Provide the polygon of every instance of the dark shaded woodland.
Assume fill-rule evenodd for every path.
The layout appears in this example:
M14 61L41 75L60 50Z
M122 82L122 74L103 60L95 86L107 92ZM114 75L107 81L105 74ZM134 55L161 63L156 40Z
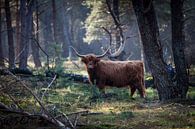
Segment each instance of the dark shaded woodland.
M0 92L0 114L1 120L10 119L3 115L9 112L27 116L21 119L31 120L38 119L41 121L37 124L42 126L43 123L51 127L69 128L77 128L78 116L82 116L95 115L90 112L80 112L72 111L75 116L74 122L71 122L72 118L66 115L67 111L57 111L59 106L54 106L56 110L48 110L47 106L49 105L44 98L49 92L53 92L51 87L61 88L76 83L83 85L90 85L87 73L81 60L73 50L74 49L83 55L91 53L97 55L106 54L101 60L114 61L129 61L140 60L144 62L145 76L145 84L146 88L153 87L157 97L156 101L162 102L179 101L184 101L189 102L191 107L194 97L189 98L189 94L194 94L195 75L195 1L193 0L1 0L0 3ZM13 96L19 91L25 90L24 95L30 101L30 96L34 98L34 105L36 110L32 111L27 109L33 109L32 107L25 109L25 105L18 102L19 98ZM115 96L115 94L99 95L105 99ZM92 87L93 94L92 101L98 98ZM33 78L38 80L36 83L38 90L34 86ZM10 101L15 104L15 109L10 106ZM15 83L14 89L9 87ZM7 128L2 125L0 121L0 127ZM40 111L40 115L35 113ZM38 103L39 107L35 107ZM135 128L143 128L135 126ZM84 89L76 91L77 92L81 91ZM148 101L146 96L145 101ZM89 99L88 92L86 92Z

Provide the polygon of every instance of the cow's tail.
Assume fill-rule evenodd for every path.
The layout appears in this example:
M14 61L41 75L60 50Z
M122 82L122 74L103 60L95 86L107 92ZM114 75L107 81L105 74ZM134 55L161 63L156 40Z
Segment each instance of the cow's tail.
M144 63L141 64L142 71L141 69L142 73L141 71L142 79L141 77L142 86L146 87L145 86L144 79Z
M144 94L143 96L145 99L146 95L146 91L144 77L144 63L142 63L142 76L141 80L143 93Z

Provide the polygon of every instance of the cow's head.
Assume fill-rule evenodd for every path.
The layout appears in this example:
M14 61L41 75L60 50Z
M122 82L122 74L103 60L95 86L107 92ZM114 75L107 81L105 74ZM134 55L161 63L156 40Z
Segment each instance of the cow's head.
M97 64L101 59L102 58L106 55L109 49L109 48L101 55L97 55L91 54L83 55L79 54L77 50L71 46L71 47L74 51L77 56L80 57L82 62L86 65L87 69L90 69L88 70L93 69L97 66Z
M70 46L74 51L77 56L80 57L82 62L86 65L87 69L94 69L97 65L97 64L101 59L103 57L108 53L109 53L108 57L110 58L114 58L119 56L121 54L125 47L125 43L121 43L120 47L119 48L116 52L112 53L111 53L110 49L111 50L109 46L108 49L101 55L88 54L86 55L79 54L79 53L74 47Z

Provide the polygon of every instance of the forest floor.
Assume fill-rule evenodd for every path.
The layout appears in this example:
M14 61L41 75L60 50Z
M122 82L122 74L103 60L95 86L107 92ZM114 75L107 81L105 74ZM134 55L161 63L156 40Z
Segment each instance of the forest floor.
M48 89L48 86L52 79L44 76L18 76L23 83L25 83L42 102L46 109L55 116L59 116L59 112L62 112L68 115L70 121L75 122L75 115L70 115L79 112L87 112L87 114L81 114L76 116L77 126L78 129L195 129L195 87L190 87L187 95L187 99L183 100L173 100L165 103L159 102L157 93L156 89L150 88L146 89L147 95L147 99L143 99L136 93L133 100L129 95L129 90L126 88L106 88L106 96L102 96L98 89L93 86L86 84L81 83L77 83L66 78L60 77L56 79L52 85ZM0 76L0 102L5 104L11 107L17 107L13 102L13 98L16 104L25 110L31 113L40 113L40 106L35 100L33 96L21 86L21 82L17 80L14 80L12 76L8 75ZM23 125L25 124L19 126L19 128L13 128L17 129L26 128L33 129L32 125ZM86 75L86 72L76 70L77 73ZM1 118L1 111L0 116ZM1 126L1 120L0 123Z
M81 117L80 119L81 125L86 125L80 128L85 129L105 129L109 128L118 129L154 129L183 128L195 128L195 102L192 100L174 101L166 103L160 103L157 99L156 92L152 89L147 89L148 96L147 100L140 99L139 96L135 96L135 100L130 99L128 96L128 89L108 89L107 93L114 94L109 97L105 98L101 98L100 100L96 102L90 103L88 97L82 93L75 87L71 89L72 93L66 95L66 97L71 96L70 98L72 99L73 94L80 92L80 96L75 97L76 102L71 103L70 101L71 108L66 109L66 112L73 112L76 110L88 110L92 112L98 112L103 114Z
M128 89L122 88L124 89L119 89L115 88L107 89L108 96L104 98L100 98L95 102L91 99L92 95L91 90L93 89L86 85L74 84L65 88L59 89L55 89L48 94L54 94L51 92L56 92L56 97L49 97L50 102L60 103L61 110L67 114L73 112L83 111L87 110L90 112L95 112L96 115L81 116L79 120L79 124L81 129L110 129L108 128L117 129L165 129L172 128L195 129L195 101L191 100L192 99L180 101L174 101L166 103L159 103L157 95L155 89L147 89L147 93L148 97L147 100L142 100L136 93L135 100L130 99L129 96ZM195 89L191 87L188 98L195 98Z
M107 96L94 99L93 96L100 94L97 89L93 87L86 84L78 83L72 82L74 81L69 81L65 78L58 78L53 86L49 88L43 99L45 107L55 116L58 115L57 111L60 111L66 114L71 114L77 112L81 112L86 111L91 114L86 115L82 115L78 118L77 127L80 129L170 129L195 129L195 87L190 87L187 100L176 100L164 103L158 101L157 90L150 88L147 89L147 99L141 99L137 93L135 95L133 100L129 96L129 90L125 88L117 89L119 88L106 88ZM21 106L23 108L30 112L38 112L40 108L37 105L32 96L20 89L16 88L19 82L9 81L9 76L5 76L0 79L7 80L6 85L12 95L18 102ZM23 79L24 81L33 91L40 98L47 85L46 86L45 78L25 77ZM0 101L9 105L11 102L4 96L0 96ZM75 118L70 116L69 120L73 120ZM9 89L9 86L13 88Z

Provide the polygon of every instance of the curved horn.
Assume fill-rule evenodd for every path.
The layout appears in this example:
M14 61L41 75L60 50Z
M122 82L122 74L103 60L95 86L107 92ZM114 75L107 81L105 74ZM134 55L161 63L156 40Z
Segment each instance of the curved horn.
M74 47L70 46L69 47L73 49L75 53L78 57L85 57L87 55L82 55L78 53L78 52Z
M95 57L100 58L101 58L105 56L110 49L110 47L108 47L108 48L102 55L98 55Z

